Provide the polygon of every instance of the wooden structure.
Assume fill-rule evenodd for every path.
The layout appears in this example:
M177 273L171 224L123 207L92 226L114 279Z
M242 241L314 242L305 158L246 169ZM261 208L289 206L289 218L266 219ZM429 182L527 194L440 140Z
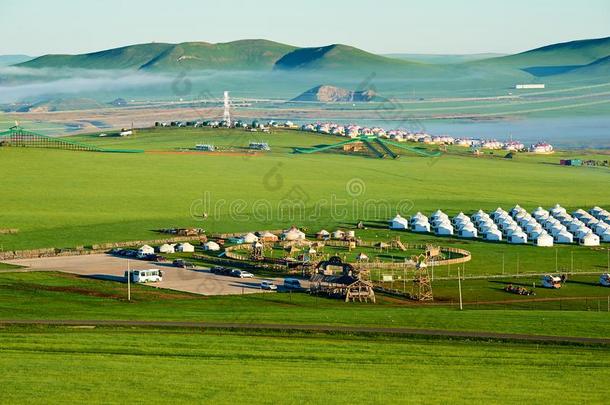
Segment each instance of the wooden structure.
M310 279L311 284L310 291L313 294L323 295L334 298L342 298L347 302L352 302L356 301L363 302L376 302L372 283L360 278L355 268L351 265L342 261L338 256L333 256L329 260L318 263L314 272Z
M264 252L264 244L259 242L255 242L252 244L251 253L251 260L255 261L259 261L264 260L265 257Z
M415 274L412 287L411 296L414 300L422 301L433 301L433 292L427 264L426 257L422 255L420 255L413 258L416 263Z

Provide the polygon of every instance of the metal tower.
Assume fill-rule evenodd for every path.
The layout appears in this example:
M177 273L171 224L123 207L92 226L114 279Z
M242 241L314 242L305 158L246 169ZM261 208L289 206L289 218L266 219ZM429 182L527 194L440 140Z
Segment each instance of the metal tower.
M227 126L227 127L231 127L230 106L229 91L224 91L224 109L223 120Z

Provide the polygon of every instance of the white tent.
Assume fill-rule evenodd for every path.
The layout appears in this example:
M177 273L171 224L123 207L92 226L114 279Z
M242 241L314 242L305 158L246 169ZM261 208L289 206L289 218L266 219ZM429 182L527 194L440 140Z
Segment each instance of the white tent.
M320 231L316 233L317 240L318 239L327 239L330 237L330 233L326 230L325 229L321 229Z
M452 235L454 234L454 230L453 226L449 223L440 223L434 230L436 235L445 236Z
M511 235L515 233L523 232L521 228L517 225L515 224L511 224L507 226L502 229L504 235L507 236Z
M191 253L195 252L195 247L191 244L188 242L184 242L186 243L181 243L176 246L176 251L184 253Z
M253 233L250 232L243 236L243 239L244 243L249 244L251 244L258 241L259 238Z
M212 241L207 241L203 246L205 251L219 251L220 249L220 247L217 243Z
M502 234L499 230L495 229L491 229L483 233L483 239L487 240L488 241L502 241Z
M566 214L566 212L567 212L565 208L561 207L561 205L557 204L550 210L550 214L554 216L556 216L560 214Z
M610 229L610 225L607 224L603 222L598 222L600 223L595 224L592 228L595 233L599 235L603 234L606 231Z
M599 246L600 244L600 237L597 235L593 233L588 233L578 239L579 244L585 246Z
M516 214L521 212L525 210L521 207L521 206L517 204L509 212L511 216L515 216Z
M410 223L412 224L419 221L424 220L427 222L428 222L428 217L427 217L420 212L417 212L416 214L411 217Z
M260 237L259 236L259 240L262 240L266 242L274 242L279 240L278 236L270 232L266 231L267 232L262 233Z
M281 239L286 241L303 240L305 239L305 234L297 228L293 227L288 230L284 231L281 235Z
M580 228L571 233L577 238L575 239L580 239L584 237L586 235L593 232L590 229L584 226Z
M161 245L159 248L159 252L161 253L168 254L175 253L175 245L167 244L168 243Z
M412 232L430 232L430 224L426 221L421 221L412 223L411 228Z
M390 229L397 229L395 230L404 229L409 229L409 222L404 218L397 214L390 222Z
M600 214L604 213L605 210L598 206L596 206L589 210L589 213L595 217L599 216Z
M345 236L345 232L341 230L335 230L332 234L332 238L335 239L343 239Z
M548 218L550 214L549 213L549 212L541 207L537 207L532 213L533 217L537 219L538 220Z
M483 223L478 226L478 230L482 233L484 233L490 231L499 231L498 227L493 223L491 223L485 222L487 223Z
M448 219L448 215L444 213L444 212L440 210L436 210L431 216L431 219L439 219L443 218Z
M598 234L599 237L602 242L610 242L610 229L607 229L606 231L601 234Z
M574 232L581 228L586 227L586 225L582 222L578 220L574 220L568 224L567 224L566 228L567 226L568 231L573 232Z
M540 236L545 234L549 234L546 231L541 228L539 229L535 229L530 232L526 232L531 240L535 240ZM552 239L552 235L550 235L551 237Z
M554 243L553 237L546 233L542 233L544 234L540 234L537 238L535 238L533 242L535 246L542 247L552 247Z
M569 244L573 243L573 239L574 239L572 234L566 231L562 231L558 233L554 235L553 235L555 243Z
M507 239L508 243L513 244L524 244L528 242L527 236L524 232L520 231L517 231L510 234Z
M563 225L559 223L554 223L556 224L552 225L548 231L551 235L555 235L564 231L567 231L566 227Z
M523 229L526 233L530 233L534 231L537 231L542 230L542 226L538 223L534 221L533 222L529 222L522 227Z
M462 238L475 238L479 235L476 229L473 225L469 225L462 228L458 231L458 236Z
M577 209L571 214L575 217L580 219L582 216L591 215L582 209Z
M144 245L140 247L137 252L138 257L143 257L147 255L151 255L154 254L154 248L148 245Z

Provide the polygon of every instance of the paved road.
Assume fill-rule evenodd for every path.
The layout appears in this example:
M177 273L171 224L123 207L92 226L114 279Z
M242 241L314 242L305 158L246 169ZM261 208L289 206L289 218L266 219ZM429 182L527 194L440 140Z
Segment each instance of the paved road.
M566 343L592 344L599 345L610 345L610 338L597 338L566 336L535 335L503 333L443 330L407 328L390 328L372 327L294 324L253 324L206 322L158 321L101 320L0 320L0 325L27 325L78 326L111 326L188 328L275 331L303 331L357 333L368 334L387 334L407 336L424 336L508 340L531 342Z
M131 259L129 265L132 270L139 270L155 268L164 270L164 276L163 281L152 284L157 287L205 295L223 295L257 293L261 292L259 286L261 279L241 279L232 277L215 275L205 268L198 268L194 270L188 270L174 267L166 263L154 263ZM123 281L124 272L128 265L128 259L105 254L97 254L93 255L70 256L14 260L6 261L8 263L27 267L32 270L58 271L116 281ZM283 279L275 279L276 283L283 283Z

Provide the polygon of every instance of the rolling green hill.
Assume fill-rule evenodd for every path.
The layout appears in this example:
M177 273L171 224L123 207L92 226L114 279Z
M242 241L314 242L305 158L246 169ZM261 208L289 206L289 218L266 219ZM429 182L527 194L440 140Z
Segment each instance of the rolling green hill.
M610 37L605 38L581 40L554 44L513 55L473 62L473 64L492 64L523 69L534 67L553 66L564 66L585 65L593 62L599 59L610 55Z
M243 69L261 69L270 70L275 62L282 56L296 48L291 46L264 40L243 40L234 42L214 44L203 42L189 42L177 44L154 43L134 45L91 53L78 55L45 55L17 66L34 68L61 67L93 69L126 69L160 71L172 71L180 69L216 69L220 68L236 70Z
M275 69L286 70L300 69L317 70L331 69L338 70L370 69L381 70L398 70L426 66L423 64L376 55L350 46L338 44L328 46L311 48L299 48L283 56L275 65Z

